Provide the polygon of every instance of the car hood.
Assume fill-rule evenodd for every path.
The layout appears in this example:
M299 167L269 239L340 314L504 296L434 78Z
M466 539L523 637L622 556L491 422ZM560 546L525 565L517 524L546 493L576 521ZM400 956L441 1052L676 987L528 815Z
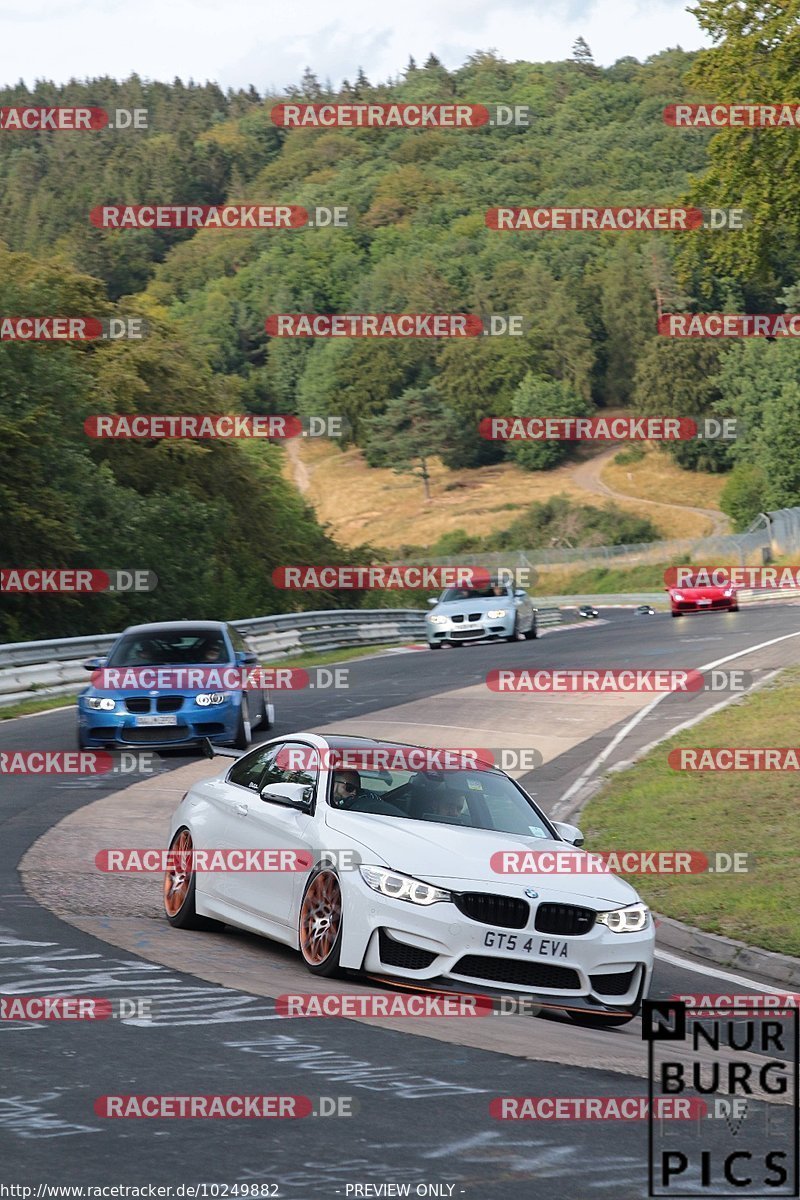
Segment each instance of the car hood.
M635 903L639 896L628 883L611 873L570 874L498 874L490 866L491 855L498 851L555 850L572 850L581 855L585 853L564 842L533 837L527 838L496 832L401 818L384 817L330 809L325 816L330 829L357 842L363 849L359 851L364 862L387 866L435 885L454 890L483 890L506 895L519 895L525 887L535 886L551 895L617 905Z
M722 598L724 592L729 589L715 586L704 586L700 587L694 587L674 588L670 589L671 593L678 594L681 599L693 601L703 598L714 599Z
M134 671L145 669L155 671L175 672L174 683L160 687L99 686L100 680L95 682L93 678L82 695L110 696L122 699L132 697L148 697L162 695L181 695L188 696L217 691L229 691L233 689L215 686L215 679L211 672L217 672L222 682L222 673L233 670L248 670L234 663L164 664L159 667L107 667L102 670L116 671L120 673L120 680L128 673L132 682ZM180 678L182 672L209 671L207 686L184 686L189 680Z
M488 611L503 608L508 611L514 608L514 602L512 598L506 596L478 599L451 601L438 604L428 615L434 614L448 616L455 614L461 614L469 612L479 612L484 613Z

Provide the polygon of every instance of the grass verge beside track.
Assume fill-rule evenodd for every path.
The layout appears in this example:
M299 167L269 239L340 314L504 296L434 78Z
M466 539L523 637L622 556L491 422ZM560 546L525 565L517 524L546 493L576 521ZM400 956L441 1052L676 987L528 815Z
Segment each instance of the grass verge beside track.
M589 849L665 849L746 852L755 857L747 873L627 877L648 904L657 911L705 930L773 951L800 956L800 852L800 813L798 772L678 771L668 765L667 756L674 747L800 747L800 670L791 669L770 684L661 745L633 767L610 779L584 810L580 822Z

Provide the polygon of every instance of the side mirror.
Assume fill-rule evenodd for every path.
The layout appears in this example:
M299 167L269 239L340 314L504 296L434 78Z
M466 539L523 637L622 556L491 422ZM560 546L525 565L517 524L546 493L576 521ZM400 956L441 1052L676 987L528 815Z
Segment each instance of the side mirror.
M279 782L272 784L268 784L261 790L260 795L263 800L282 804L293 808L297 808L306 811L311 808L315 795L315 787L295 782Z
M258 665L258 655L252 651L241 651L236 653L236 657L240 665Z
M439 602L438 598L430 598L427 600L427 604L432 607L437 605Z
M516 589L514 593L515 598L522 598L526 597L526 592L522 589Z
M101 669L107 661L105 657L92 657L83 662L83 668L88 671L93 671Z
M576 827L568 823L556 822L552 822L556 830L562 839L578 847L584 846L584 837L581 831Z

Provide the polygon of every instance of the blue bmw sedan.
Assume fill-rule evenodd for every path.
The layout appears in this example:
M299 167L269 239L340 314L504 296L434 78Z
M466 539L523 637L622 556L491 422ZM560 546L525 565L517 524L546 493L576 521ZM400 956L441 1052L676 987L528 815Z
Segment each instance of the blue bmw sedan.
M266 690L203 686L204 679L237 677L245 669L257 667L258 659L240 633L227 623L182 621L131 626L118 637L106 658L89 658L83 666L93 672L92 683L78 697L78 744L81 749L190 746L207 738L213 743L247 749L255 726L267 731L274 723L274 707ZM111 686L116 678L124 682L124 686Z

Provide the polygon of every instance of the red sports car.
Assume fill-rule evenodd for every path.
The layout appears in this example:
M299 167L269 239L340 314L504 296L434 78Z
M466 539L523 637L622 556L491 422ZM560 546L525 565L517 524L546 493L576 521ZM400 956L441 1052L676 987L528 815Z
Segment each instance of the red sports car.
M706 611L722 611L738 612L739 608L736 588L729 586L716 586L705 583L700 584L690 581L689 583L667 588L670 597L672 617L678 617L687 613L694 613Z

